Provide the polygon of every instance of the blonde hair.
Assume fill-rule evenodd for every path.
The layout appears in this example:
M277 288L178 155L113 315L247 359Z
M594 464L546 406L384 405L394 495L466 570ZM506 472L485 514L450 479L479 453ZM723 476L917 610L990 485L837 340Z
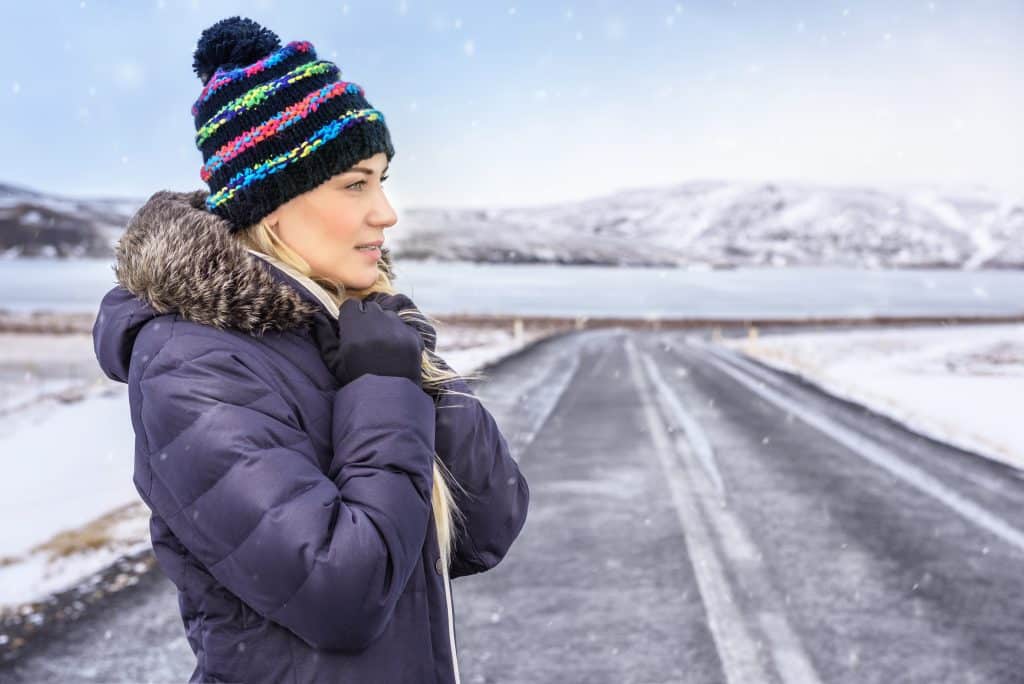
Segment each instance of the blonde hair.
M301 282L337 317L341 304L350 297L362 298L374 292L389 294L397 293L391 282L388 266L378 259L378 279L369 287L358 290L346 288L343 284L313 274L311 267L299 254L285 244L267 223L261 221L233 234L247 250L271 262ZM446 568L450 566L451 557L454 551L456 536L455 525L464 526L465 516L453 498L450 490L454 487L465 493L464 489L452 475L435 451L433 465L432 508L442 560ZM429 350L424 348L422 359L422 387L438 394L468 395L442 386L446 381L459 378L479 378L484 376L471 374L464 376L434 363ZM403 319L417 319L416 313L410 310L399 314ZM423 313L423 318L437 328L439 322Z

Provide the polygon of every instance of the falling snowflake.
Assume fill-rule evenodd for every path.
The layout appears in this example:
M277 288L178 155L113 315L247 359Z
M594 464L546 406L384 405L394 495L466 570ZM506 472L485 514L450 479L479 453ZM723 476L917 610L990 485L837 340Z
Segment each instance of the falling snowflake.
M144 71L142 67L139 63L132 61L123 61L115 66L113 73L114 82L118 85L128 88L135 88L141 86L144 80Z
M623 23L617 18L610 18L605 23L605 32L607 37L613 40L617 40L623 37L624 31Z

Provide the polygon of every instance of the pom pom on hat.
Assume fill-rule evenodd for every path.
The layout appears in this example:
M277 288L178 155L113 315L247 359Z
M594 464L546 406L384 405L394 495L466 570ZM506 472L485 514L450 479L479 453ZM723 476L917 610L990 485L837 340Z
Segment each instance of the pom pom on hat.
M205 85L219 67L233 68L255 62L281 47L278 35L250 19L234 16L219 21L202 32L193 56L193 69Z

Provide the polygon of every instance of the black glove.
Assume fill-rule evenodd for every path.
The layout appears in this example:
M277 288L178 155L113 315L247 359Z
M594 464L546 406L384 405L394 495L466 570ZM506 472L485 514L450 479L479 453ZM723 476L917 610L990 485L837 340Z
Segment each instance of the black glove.
M391 311L385 311L378 303L351 298L342 303L336 323L322 314L315 314L311 334L318 346L325 363L342 386L366 373L389 376L407 377L421 388L421 357L425 345L419 333Z
M443 358L436 353L436 329L424 319L422 314L410 298L404 294L398 293L391 295L379 292L368 294L364 301L374 301L380 304L382 308L397 312L401 310L412 309L418 315L409 319L402 319L406 324L417 330L423 339L426 347L430 352L429 357L436 366L442 370L450 372L456 372ZM439 400L440 395L437 389L422 388L434 398L435 402ZM442 384L442 388L451 385L450 381Z
M375 292L365 296L364 301L378 303L383 309L396 312L407 309L414 310L416 318L402 319L406 324L415 328L420 334L423 339L426 348L433 353L436 349L436 330L426 319L410 298L403 293L389 294Z

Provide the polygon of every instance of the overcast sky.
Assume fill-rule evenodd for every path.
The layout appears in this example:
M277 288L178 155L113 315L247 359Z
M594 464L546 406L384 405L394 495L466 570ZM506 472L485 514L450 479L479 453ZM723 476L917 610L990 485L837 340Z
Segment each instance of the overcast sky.
M0 128L6 160L0 181L62 194L147 196L157 190L203 188L190 108L202 87L190 63L201 30L223 17L241 13L275 31L282 41L311 40L321 58L333 60L386 117L397 150L387 187L397 206L512 206L586 198L632 187L663 186L704 178L849 183L883 186L903 184L972 185L1024 192L1024 0L899 1L755 0L688 2L450 2L355 0L347 2L107 2L5 2L0 47L5 125Z

